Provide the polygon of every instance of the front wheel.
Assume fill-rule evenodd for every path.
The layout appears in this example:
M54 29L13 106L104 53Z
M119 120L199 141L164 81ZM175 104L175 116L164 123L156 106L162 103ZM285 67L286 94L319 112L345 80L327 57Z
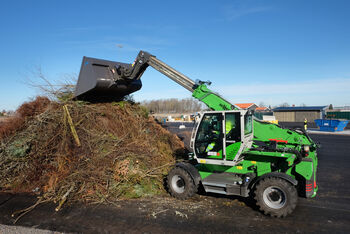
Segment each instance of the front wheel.
M298 196L296 188L292 184L285 180L279 178L269 177L261 180L256 187L255 192L255 198L257 206L259 206L260 210L264 212L266 215L270 215L276 217L284 217L291 213L295 209L297 202Z
M174 197L179 199L184 200L193 196L197 191L197 187L194 182L192 178L187 171L179 167L174 167L169 173L167 177L167 185L169 193Z

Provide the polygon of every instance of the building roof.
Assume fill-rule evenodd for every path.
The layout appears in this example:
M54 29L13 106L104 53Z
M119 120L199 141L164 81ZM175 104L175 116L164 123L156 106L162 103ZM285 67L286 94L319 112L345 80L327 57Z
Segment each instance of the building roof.
M235 103L237 104L233 104L241 108L242 109L247 109L254 105L258 106L254 103Z
M293 107L278 107L273 109L274 112L292 111L320 111L324 110L324 109L329 106L297 106Z
M268 107L258 107L254 110L259 111L263 111L268 110Z

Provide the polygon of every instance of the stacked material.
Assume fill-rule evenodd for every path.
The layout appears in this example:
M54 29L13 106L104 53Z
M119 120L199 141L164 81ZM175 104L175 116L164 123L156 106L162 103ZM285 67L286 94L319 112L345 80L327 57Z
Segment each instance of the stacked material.
M34 101L24 104L18 109L15 117L0 126L0 191L13 192L34 192L38 194L40 201L51 201L58 202L57 211L65 201L102 202L111 202L116 199L134 198L155 195L163 192L163 178L175 161L176 156L183 153L184 146L180 139L163 128L148 115L147 111L140 105L125 101L110 103L93 104L77 101L70 101L63 103L53 102L44 97L38 97Z

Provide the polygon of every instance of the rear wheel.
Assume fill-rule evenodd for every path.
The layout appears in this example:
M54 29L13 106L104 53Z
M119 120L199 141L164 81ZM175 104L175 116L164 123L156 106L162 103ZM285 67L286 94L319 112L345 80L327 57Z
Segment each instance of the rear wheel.
M298 196L296 188L292 184L285 180L279 178L270 177L260 180L256 187L255 192L255 198L257 206L259 206L260 210L264 212L266 215L270 215L276 217L284 217L291 213L295 209L297 202Z
M174 167L169 173L167 177L167 185L169 193L174 197L183 200L193 196L197 191L197 187L194 182L192 178L187 171L179 167Z

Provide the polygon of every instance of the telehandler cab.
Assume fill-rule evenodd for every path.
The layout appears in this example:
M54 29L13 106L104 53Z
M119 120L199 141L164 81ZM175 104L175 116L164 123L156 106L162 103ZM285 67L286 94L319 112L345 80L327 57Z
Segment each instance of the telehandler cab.
M284 217L292 212L297 204L298 196L310 198L315 196L318 189L316 184L317 158L317 146L303 129L287 129L275 124L260 121L254 118L251 111L240 109L209 89L210 81L194 81L174 69L147 52L140 51L133 64L128 64L84 57L75 92L75 98L95 102L101 100L105 101L119 99L140 89L142 85L140 78L148 66L151 66L191 92L193 97L205 103L212 111L202 112L200 120L196 123L192 133L190 145L193 151L189 156L189 161L177 163L167 176L167 186L170 194L179 199L186 199L194 195L201 185L206 192L247 197L251 197L256 200L257 206L266 214L276 217Z

